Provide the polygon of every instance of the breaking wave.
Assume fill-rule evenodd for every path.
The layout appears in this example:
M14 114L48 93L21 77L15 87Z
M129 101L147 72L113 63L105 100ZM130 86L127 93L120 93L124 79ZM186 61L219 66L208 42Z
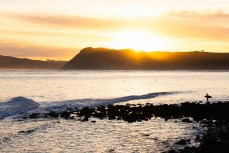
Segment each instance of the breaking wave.
M175 94L178 92L160 92L156 93L150 93L142 95L134 95L116 98L108 99L80 99L70 100L60 101L46 102L38 103L31 99L30 99L23 97L16 97L6 102L1 102L0 105L0 119L3 119L7 117L14 116L22 115L28 113L35 113L33 112L40 113L47 113L53 111L59 112L67 110L73 108L80 108L78 109L85 107L95 107L105 105L103 106L108 105L116 103L131 101L135 100L148 99L154 98L159 96L163 96L171 94Z
M3 119L7 117L21 114L26 113L29 111L34 110L39 108L39 104L31 99L30 99L23 97L16 97L9 100L10 101L0 103L0 119Z

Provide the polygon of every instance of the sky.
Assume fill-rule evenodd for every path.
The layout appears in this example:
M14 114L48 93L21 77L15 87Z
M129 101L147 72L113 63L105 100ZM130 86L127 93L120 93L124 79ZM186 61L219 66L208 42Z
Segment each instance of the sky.
M229 52L229 0L84 0L21 0L0 0L0 55L4 55L11 56L44 60L48 59L57 60L69 60L85 47L103 47L119 49L128 48L147 51L198 51L202 50L210 52Z

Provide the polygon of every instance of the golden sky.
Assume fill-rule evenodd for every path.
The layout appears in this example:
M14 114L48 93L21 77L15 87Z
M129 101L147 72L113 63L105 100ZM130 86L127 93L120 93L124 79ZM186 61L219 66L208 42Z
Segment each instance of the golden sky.
M78 53L83 47L104 47L121 49L122 48L133 48L139 50L152 51L156 50L169 51L186 51L203 50L213 52L229 52L229 0L84 0L11 0L0 0L0 55L5 55L38 59L53 59L68 60Z

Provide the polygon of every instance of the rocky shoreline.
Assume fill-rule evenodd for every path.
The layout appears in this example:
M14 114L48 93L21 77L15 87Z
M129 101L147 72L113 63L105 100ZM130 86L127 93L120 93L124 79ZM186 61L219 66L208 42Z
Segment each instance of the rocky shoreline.
M191 147L186 145L189 140L182 139L175 144L186 146L183 148L185 149L172 148L165 153L227 153L229 150L229 102L205 103L201 103L197 102L193 103L186 102L179 104L172 104L154 105L148 103L144 105L139 104L135 105L131 104L123 105L114 105L102 106L95 108L91 108L87 107L80 109L76 108L61 112L52 112L45 114L34 113L23 118L25 119L29 118L31 119L43 117L48 118L54 118L75 119L79 120L83 122L90 121L95 123L95 120L90 120L88 119L93 118L113 120L122 120L131 123L136 122L147 121L153 118L161 117L165 119L165 121L172 119L178 119L186 123L198 122L203 125L207 127L207 130L203 137L199 138L198 136L195 140L199 142L199 146L195 146Z

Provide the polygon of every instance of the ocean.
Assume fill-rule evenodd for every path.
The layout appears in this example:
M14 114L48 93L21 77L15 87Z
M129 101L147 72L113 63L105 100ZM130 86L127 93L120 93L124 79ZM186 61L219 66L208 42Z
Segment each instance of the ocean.
M187 124L175 119L167 121L160 118L155 118L149 121L138 122L134 123L127 123L123 121L115 121L95 119L96 123L73 120L57 119L31 119L21 120L23 115L35 112L40 113L55 111L60 111L71 108L93 107L112 104L144 104L148 103L159 104L170 104L186 102L206 102L205 95L207 93L212 96L211 102L225 101L229 101L229 71L112 71L108 70L100 71L71 71L37 70L0 70L0 152L124 152L161 152L174 147L174 142L182 138L190 139L190 145L199 145L194 140L196 136L201 134L205 129L199 123L193 122Z

